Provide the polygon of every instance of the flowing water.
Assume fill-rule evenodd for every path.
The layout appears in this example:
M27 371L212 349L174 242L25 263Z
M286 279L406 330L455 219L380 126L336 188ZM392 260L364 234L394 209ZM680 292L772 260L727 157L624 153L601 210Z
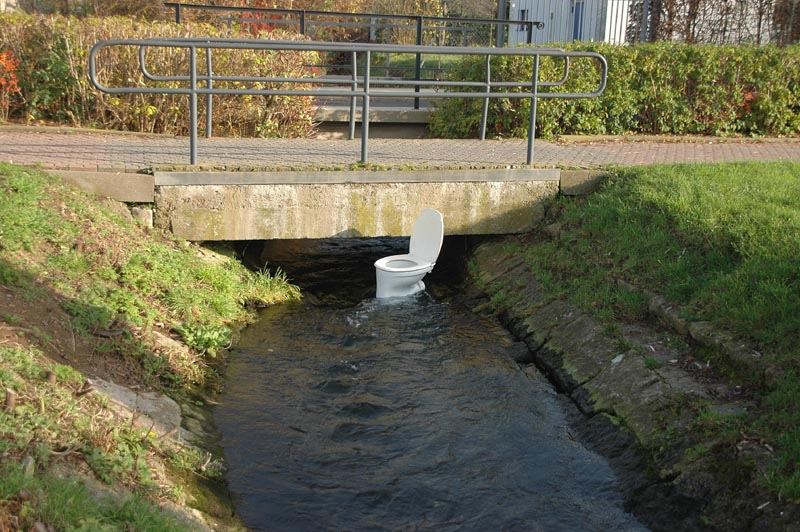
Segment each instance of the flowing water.
M644 530L624 509L615 476L604 459L578 444L570 434L568 404L555 393L550 384L535 371L521 369L508 355L514 341L495 323L479 318L458 303L458 297L435 297L424 293L400 300L365 299L351 306L296 303L267 308L260 321L245 331L230 360L227 388L215 413L229 467L228 478L241 519L254 530L368 530L423 529L448 530Z

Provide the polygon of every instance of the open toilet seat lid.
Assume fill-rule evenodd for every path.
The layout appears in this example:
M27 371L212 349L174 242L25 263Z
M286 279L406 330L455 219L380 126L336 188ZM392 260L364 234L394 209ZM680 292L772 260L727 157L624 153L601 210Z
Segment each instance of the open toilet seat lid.
M426 208L422 210L416 221L411 234L409 248L409 254L421 261L429 263L435 263L440 252L443 240L443 217L441 213L434 209Z

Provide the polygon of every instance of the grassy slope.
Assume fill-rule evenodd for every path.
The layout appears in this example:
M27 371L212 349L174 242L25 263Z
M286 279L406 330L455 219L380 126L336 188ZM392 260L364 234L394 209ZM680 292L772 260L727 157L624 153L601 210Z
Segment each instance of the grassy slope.
M218 474L198 449L176 446L119 420L98 394L76 395L86 379L82 371L113 380L163 389L178 395L216 383L217 352L231 340L231 329L254 318L253 307L297 297L297 291L282 276L250 272L233 259L141 229L115 203L97 201L43 173L10 165L0 165L0 390L11 389L18 396L15 410L0 412L0 516L16 516L27 530L37 519L61 528L81 527L102 528L170 529L183 526L151 505L154 500L190 500L165 471L172 469L208 478ZM88 496L84 488L77 489L75 497L62 497L62 488L74 480L54 481L48 466L71 471L79 477L100 479L120 490L135 492L120 503ZM38 470L33 477L22 475L18 460L33 456ZM46 380L48 370L56 375L55 383Z
M0 283L17 287L35 297L48 291L73 318L73 327L81 334L123 334L107 348L123 356L133 357L142 369L141 377L175 388L204 383L209 378L208 358L229 341L231 325L244 322L253 316L248 304L267 304L297 297L297 292L281 275L273 276L265 272L254 274L235 261L211 254L195 246L147 233L121 214L44 174L7 165L0 166ZM165 356L145 350L153 332L176 332L195 350L191 353L175 353Z
M153 459L200 460L188 452L144 434L110 414L105 401L94 393L77 398L74 393L82 388L84 377L68 366L53 363L34 348L0 346L0 383L17 394L17 405L13 412L0 411L0 454L6 457L0 461L0 529L15 529L13 518L21 529L29 529L37 520L60 529L123 529L129 525L138 530L184 530L187 526L159 510L151 501L174 498L178 494L168 480L154 475L151 466ZM93 497L82 479L90 471L110 485L130 487L136 493L119 496L111 492L101 497ZM25 455L33 459L40 472L27 475L18 459ZM76 472L66 476L48 472L50 465ZM57 381L51 385L44 377L46 370L57 374Z
M738 164L659 166L616 170L601 191L586 198L562 198L555 211L562 226L557 239L536 241L520 251L544 282L552 297L568 297L585 309L609 320L632 321L646 317L646 303L642 294L620 287L617 279L667 296L690 320L707 320L745 340L763 354L763 364L778 367L783 378L769 386L752 375L738 374L730 367L726 376L757 390L758 412L747 419L718 420L718 428L737 438L741 429L760 436L777 448L768 483L783 496L800 499L800 410L800 314L800 165L795 163L746 163Z

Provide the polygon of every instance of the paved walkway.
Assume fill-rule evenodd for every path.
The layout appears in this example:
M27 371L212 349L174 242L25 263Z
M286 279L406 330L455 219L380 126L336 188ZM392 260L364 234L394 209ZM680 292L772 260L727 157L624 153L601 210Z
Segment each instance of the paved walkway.
M152 165L188 164L188 140L184 138L112 134L28 131L23 128L0 128L0 161L27 164L40 164L47 168L64 169L136 171ZM726 141L722 142L661 142L655 141L554 143L537 140L534 163L538 166L577 167L589 168L612 164L631 165L663 163L761 160L800 160L800 140L773 140L761 142ZM361 141L306 139L201 139L199 146L199 160L200 164L258 166L327 165L356 163L359 159ZM369 162L377 164L447 166L461 165L482 166L520 165L525 163L526 140L442 140L370 139Z

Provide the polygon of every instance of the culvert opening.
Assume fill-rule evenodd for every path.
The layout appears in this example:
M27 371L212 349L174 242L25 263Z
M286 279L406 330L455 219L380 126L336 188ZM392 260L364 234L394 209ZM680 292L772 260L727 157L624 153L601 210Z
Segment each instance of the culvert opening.
M355 305L361 301L375 296L375 261L386 256L408 252L409 237L303 239L256 241L241 243L240 253L250 268L279 268L286 273L292 283L297 284L313 303L339 307ZM466 259L469 250L481 237L457 235L445 237L435 267L424 279L429 294L445 298L457 292L466 275Z

